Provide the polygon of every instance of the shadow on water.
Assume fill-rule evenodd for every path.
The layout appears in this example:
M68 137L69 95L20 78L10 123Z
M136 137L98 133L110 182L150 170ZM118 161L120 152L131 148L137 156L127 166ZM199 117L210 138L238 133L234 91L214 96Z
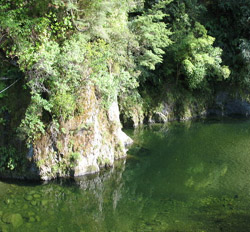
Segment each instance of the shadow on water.
M112 168L93 175L80 177L75 179L60 179L42 184L18 182L0 182L0 231L67 231L104 232L115 231L119 232L176 231L212 231L250 231L250 224L248 220L250 216L250 184L249 180L250 172L250 121L234 119L219 121L212 119L207 121L201 120L193 122L170 123L165 125L146 126L129 132L133 137L135 142L129 152L127 160L121 160Z

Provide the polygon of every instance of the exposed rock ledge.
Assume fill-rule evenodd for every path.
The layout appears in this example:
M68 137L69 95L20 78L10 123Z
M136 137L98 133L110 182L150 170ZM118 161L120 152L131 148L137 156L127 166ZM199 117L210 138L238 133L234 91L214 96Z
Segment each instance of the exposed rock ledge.
M220 91L213 97L210 101L199 104L197 100L184 105L183 104L182 110L177 109L176 102L172 102L167 100L164 100L158 104L157 108L153 109L149 112L144 115L140 115L134 110L135 113L129 124L137 127L142 124L166 123L170 121L176 121L174 120L184 121L202 117L207 117L211 116L222 117L228 116L229 117L233 116L248 117L250 116L250 102L241 98L240 96L236 96L228 92Z
M83 112L69 120L65 122L61 122L58 129L55 129L54 125L51 125L47 131L40 139L35 142L31 148L27 158L31 161L32 165L27 175L31 176L35 176L43 180L49 180L57 177L72 176L78 176L98 172L101 167L112 166L115 160L126 156L126 147L133 142L121 129L122 128L119 117L119 110L117 101L113 103L108 110L104 110L100 105L100 101L96 97L95 92L93 87L90 86L82 92L81 100Z

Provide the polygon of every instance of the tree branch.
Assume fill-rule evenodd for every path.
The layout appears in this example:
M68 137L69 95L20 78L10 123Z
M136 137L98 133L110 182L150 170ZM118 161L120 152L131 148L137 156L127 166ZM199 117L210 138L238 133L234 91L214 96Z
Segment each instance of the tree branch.
M6 91L7 90L20 80L22 78L20 78L18 79L10 85L4 89L0 91L0 94Z
M0 77L0 80L14 80L18 78L12 78L4 77Z

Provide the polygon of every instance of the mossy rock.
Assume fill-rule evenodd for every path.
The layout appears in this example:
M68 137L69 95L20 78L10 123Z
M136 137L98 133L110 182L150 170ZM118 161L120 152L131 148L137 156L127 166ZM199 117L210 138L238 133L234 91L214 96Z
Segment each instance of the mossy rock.
M16 228L20 227L23 223L23 219L21 215L19 214L12 214L11 219L11 223L14 228Z
M25 224L25 226L28 230L26 231L29 231L32 226L33 226L31 222L30 224L29 222Z
M24 210L28 209L29 208L28 204L24 204L22 208Z
M3 214L2 221L7 224L11 224L14 228L17 228L23 224L23 219L21 215L19 214L5 214L4 216Z
M57 230L57 232L63 232L64 231L63 227L58 227Z

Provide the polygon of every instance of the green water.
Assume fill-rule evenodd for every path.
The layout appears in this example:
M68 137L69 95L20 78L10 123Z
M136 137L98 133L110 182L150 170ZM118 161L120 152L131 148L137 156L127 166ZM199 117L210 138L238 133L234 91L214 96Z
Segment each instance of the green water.
M98 174L73 180L62 180L40 184L29 184L22 182L0 182L0 231L16 231L21 232L46 231L57 232L61 231L110 232L133 232L159 231L163 232L212 231L241 232L250 231L250 121L242 120L226 120L222 121L210 120L201 122L173 123L142 128L134 131L126 131L134 138L135 143L129 152L128 159L117 162L115 167Z

